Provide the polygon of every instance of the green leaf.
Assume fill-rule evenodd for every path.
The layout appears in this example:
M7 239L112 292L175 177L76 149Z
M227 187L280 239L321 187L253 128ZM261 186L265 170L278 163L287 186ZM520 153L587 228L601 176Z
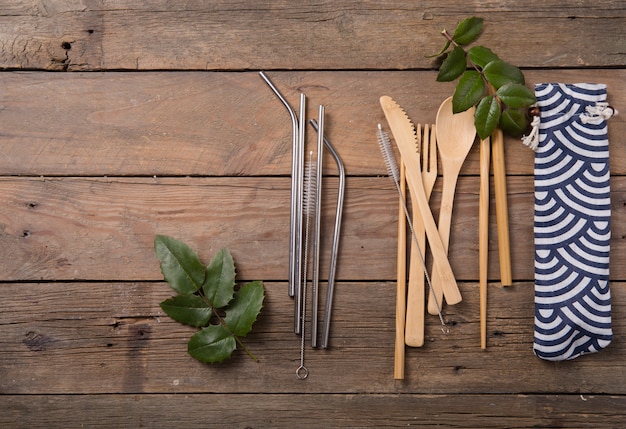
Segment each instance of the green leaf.
M236 341L227 328L221 325L211 325L194 334L188 343L188 353L197 360L207 363L213 363L220 362L231 356L236 347Z
M515 138L518 138L522 136L526 130L528 126L528 120L525 111L520 109L505 109L502 114L499 125L503 132Z
M449 40L447 40L444 46L438 53L431 55L426 56L426 58L429 58L438 57L444 54L450 46L451 45L451 41Z
M482 31L483 19L475 17L471 17L464 20L460 22L454 32L453 39L457 44L462 45L466 45L474 41Z
M485 84L480 74L474 70L468 70L460 78L454 93L453 96L453 113L459 113L467 110L478 103L483 96L485 91Z
M172 298L166 300L160 303L161 309L169 316L178 322L196 327L205 326L209 321L212 314L212 309L202 298L194 294L189 295L178 295Z
M261 310L264 298L264 287L262 282L258 281L254 281L242 287L236 292L233 300L230 304L224 320L229 329L237 336L245 336L252 328L252 326Z
M205 296L215 308L220 308L226 306L233 298L235 283L235 268L234 261L230 253L227 249L221 249L216 256L212 259L207 268L205 281L202 286Z
M497 126L499 122L501 114L500 106L496 98L492 96L487 96L481 100L476 109L475 115L474 117L476 130L480 139L484 139L491 135L493 131Z
M511 83L504 85L498 89L496 94L504 104L510 107L517 108L527 108L536 102L536 98L533 91L527 87L523 85L515 83Z
M173 289L182 294L190 294L196 292L201 286L205 277L205 268L194 251L184 243L170 237L160 235L155 238L154 245L157 258L161 261L161 270L165 279Z
M525 84L524 77L520 69L515 66L500 60L495 60L490 62L483 68L483 72L487 81L497 89L509 83Z
M477 65L482 69L489 63L495 60L499 59L496 54L489 49L485 47L481 46L474 46L468 50L468 56L471 62Z
M437 81L442 82L447 82L455 80L458 77L466 70L467 66L465 51L461 47L457 46L453 50L449 52L447 56L442 63L437 77Z

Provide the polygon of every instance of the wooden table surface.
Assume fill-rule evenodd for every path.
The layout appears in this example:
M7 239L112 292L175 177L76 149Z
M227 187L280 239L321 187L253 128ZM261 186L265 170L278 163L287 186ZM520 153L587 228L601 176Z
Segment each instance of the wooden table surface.
M453 84L436 83L432 54L444 43L438 31L474 14L486 20L480 42L524 70L529 85L541 82L606 82L610 104L626 112L626 4L621 1L542 0L489 2L432 1L223 1L1 0L0 5L0 369L0 426L10 428L139 427L226 428L312 427L619 428L626 419L626 127L623 114L609 120L612 201L611 276L614 340L603 352L560 363L545 362L533 356L533 152L514 139L506 139L507 182L514 286L500 288L493 197L490 236L488 348L480 349L478 293L478 147L474 147L461 172L452 222L450 260L464 298L461 304L443 309L450 334L440 332L437 317L427 317L425 346L406 349L406 379L393 380L396 287L397 197L376 144L376 125L385 121L377 100L387 94L400 103L414 122L433 123L439 103L453 92ZM300 358L300 340L293 332L293 300L287 296L291 139L291 124L286 111L258 75L262 69L296 108L300 91L308 95L308 116L314 119L319 104L326 105L326 133L346 164L347 183L330 348L306 351L307 381L294 377ZM246 343L261 360L257 363L239 350L225 364L205 365L188 356L185 345L193 330L171 320L158 305L173 293L162 276L152 247L157 233L187 241L206 262L221 248L228 247L236 260L239 281L264 280L266 304ZM323 227L331 234L337 174L328 157ZM431 203L436 214L441 192L439 179ZM323 251L322 266L328 265L329 251Z

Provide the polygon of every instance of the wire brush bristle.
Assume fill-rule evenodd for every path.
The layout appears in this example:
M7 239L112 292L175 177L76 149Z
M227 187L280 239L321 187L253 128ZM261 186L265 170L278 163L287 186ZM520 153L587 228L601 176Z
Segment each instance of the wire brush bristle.
M303 214L306 216L311 216L315 209L316 196L317 194L316 185L314 179L314 168L312 160L312 150L309 154L309 159L306 165L306 172L304 177L303 186Z
M400 178L399 169L394 156L388 134L383 130L380 124L378 124L378 130L377 134L378 138L378 143L384 160L388 171L388 175L397 183L399 182Z

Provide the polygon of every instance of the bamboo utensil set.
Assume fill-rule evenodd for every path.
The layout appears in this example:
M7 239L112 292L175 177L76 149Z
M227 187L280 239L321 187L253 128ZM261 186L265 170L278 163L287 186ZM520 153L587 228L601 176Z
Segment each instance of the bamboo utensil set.
M424 293L423 278L428 282L428 313L439 315L444 332L448 330L442 315L443 302L452 305L459 303L462 298L447 256L453 203L457 179L464 161L476 138L476 130L473 123L474 109L453 115L451 98L446 99L441 105L437 114L436 126L419 125L415 127L401 107L388 96L382 96L380 103L401 156L401 174L398 169L388 138L379 124L379 145L390 175L396 183L400 201L398 249L398 279L396 303L396 335L394 369L394 379L404 379L404 345L418 347L424 344ZM488 268L488 242L490 139L486 139L480 142L479 249L479 260L480 326L481 348L486 348L486 317ZM509 243L503 144L502 134L498 129L493 137L494 175L501 275L503 286L512 284ZM438 225L434 221L428 202L437 174L437 152L440 156L443 173L443 190ZM407 222L411 230L412 243L409 267L408 295L406 288L406 226ZM432 281L429 277L425 261L426 248L423 237L425 232L433 256ZM405 175L413 211L412 221L406 208Z

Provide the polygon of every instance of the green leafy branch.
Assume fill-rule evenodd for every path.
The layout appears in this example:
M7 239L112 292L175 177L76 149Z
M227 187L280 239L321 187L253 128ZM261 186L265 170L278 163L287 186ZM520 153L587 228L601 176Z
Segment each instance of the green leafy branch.
M154 244L156 255L161 263L161 270L165 279L178 294L160 303L161 309L175 321L201 329L192 336L188 343L188 353L200 361L210 363L220 362L231 356L238 344L253 360L258 360L244 345L241 339L249 333L261 310L264 298L264 284L260 281L253 281L235 290L235 263L228 249L221 249L206 268L200 261L196 253L184 243L170 237L160 235L155 238Z
M477 39L482 32L483 18L471 17L460 22L451 36L444 28L441 33L447 39L443 49L435 56L444 58L439 70L437 81L448 82L459 79L453 95L453 112L458 113L466 110L476 105L475 118L476 131L481 139L488 137L498 127L505 133L514 137L519 137L525 132L529 123L527 115L528 108L536 102L535 94L525 86L524 76L519 68L502 60L489 49L483 46L474 46L468 49L465 47Z

